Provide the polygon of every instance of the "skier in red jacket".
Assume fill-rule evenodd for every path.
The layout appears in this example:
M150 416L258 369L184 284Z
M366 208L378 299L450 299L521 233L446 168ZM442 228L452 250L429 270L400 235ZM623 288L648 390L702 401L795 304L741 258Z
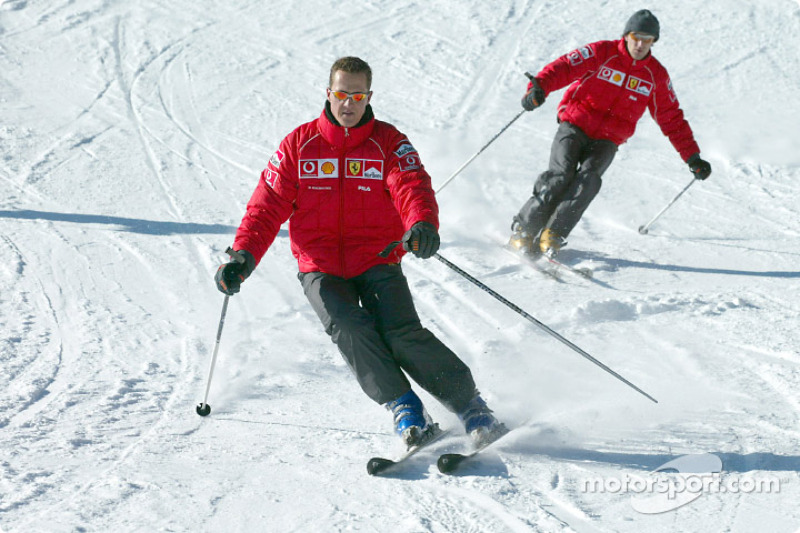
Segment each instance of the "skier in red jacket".
M549 168L537 178L532 195L514 218L510 245L526 253L544 253L552 256L565 244L565 240L600 189L603 175L611 163L618 149L634 133L636 124L647 109L698 180L705 180L711 173L710 164L702 159L691 129L684 117L666 69L652 56L651 47L659 38L660 24L649 10L640 10L630 17L625 26L622 39L588 44L557 59L543 68L529 84L522 102L523 108L530 111L542 105L547 95L569 85L558 107L559 127L552 145Z
M430 178L408 138L390 124L375 119L370 105L372 72L368 64L357 57L344 57L332 64L325 108L318 118L295 129L282 142L264 170L249 203L232 247L246 258L244 265L233 261L221 266L214 277L219 291L234 295L263 257L284 222L288 219L291 249L298 262L303 291L366 394L393 412L395 430L409 447L425 442L439 431L410 385L409 377L461 418L467 432L479 444L506 432L479 394L468 366L420 323L400 261L406 250L425 260L439 249L438 210ZM385 258L378 255L393 240L404 244Z

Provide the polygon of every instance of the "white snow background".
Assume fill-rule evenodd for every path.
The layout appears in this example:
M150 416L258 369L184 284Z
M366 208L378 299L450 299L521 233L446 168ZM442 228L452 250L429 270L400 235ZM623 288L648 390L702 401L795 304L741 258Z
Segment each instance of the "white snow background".
M649 5L625 1L444 0L335 2L8 0L0 2L0 530L7 532L129 531L260 532L796 531L800 526L800 158L798 154L800 5L797 1L685 0ZM203 419L194 412L204 393L223 298L212 282L262 168L285 134L321 113L330 63L342 55L358 55L373 65L374 113L409 135L438 186L519 112L526 70L536 73L544 64L585 43L619 37L627 17L644 6L653 9L663 28L653 53L669 70L682 107L714 172L708 181L694 184L643 236L636 232L692 180L687 168L648 114L604 177L604 187L572 235L561 257L570 264L593 268L600 285L567 275L558 284L520 263L497 246L548 160L560 92L515 123L440 193L442 254L658 399L653 404L436 261L409 257L403 262L423 321L467 362L498 416L521 429L455 476L442 475L434 468L436 453L424 453L392 478L371 478L364 467L370 456L399 452L389 414L362 393L301 292L285 228L241 293L231 299L209 398L212 414ZM653 479L651 471L686 454L714 454L722 463L722 484L776 480L780 491L704 491L696 501L658 515L634 510L632 490L587 491L587 480ZM465 447L456 417L422 394L435 420L457 431L439 450Z

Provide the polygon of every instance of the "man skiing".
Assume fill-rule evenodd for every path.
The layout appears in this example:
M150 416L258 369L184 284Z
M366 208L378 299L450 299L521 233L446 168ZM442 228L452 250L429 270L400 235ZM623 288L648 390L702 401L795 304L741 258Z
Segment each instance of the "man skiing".
M651 47L659 38L660 24L649 10L639 10L630 17L619 40L594 42L560 57L543 68L530 82L521 103L524 109L530 111L542 105L547 95L568 85L557 111L559 127L552 145L548 170L539 175L530 198L513 219L510 246L526 253L542 253L553 256L565 245L565 240L600 189L603 175L611 163L620 145L633 135L638 120L647 109L698 180L705 180L711 173L710 164L702 159L691 129L684 117L666 69L652 56Z
M219 290L230 295L237 293L242 282L251 274L274 240L282 223L288 219L291 249L299 264L299 277L304 293L368 397L392 411L395 431L409 448L427 442L440 431L411 387L409 377L459 417L477 445L493 440L507 430L494 416L478 392L468 366L420 323L400 261L407 250L423 260L432 257L439 248L438 210L430 178L408 138L389 123L376 120L370 105L372 73L368 64L357 57L343 57L332 64L325 108L317 119L299 126L284 139L261 175L235 238L233 248L246 258L244 265L233 261L221 266L214 277ZM393 240L403 244L383 258L379 254Z

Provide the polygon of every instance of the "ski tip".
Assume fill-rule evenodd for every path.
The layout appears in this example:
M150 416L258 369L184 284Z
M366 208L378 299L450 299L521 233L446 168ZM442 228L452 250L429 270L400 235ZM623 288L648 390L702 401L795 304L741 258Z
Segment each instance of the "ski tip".
M455 470L467 457L466 455L455 453L441 455L437 462L437 467L441 473L449 473Z
M369 460L367 464L367 471L369 475L373 476L378 475L388 469L392 466L396 464L395 461L390 460L385 458L376 457Z

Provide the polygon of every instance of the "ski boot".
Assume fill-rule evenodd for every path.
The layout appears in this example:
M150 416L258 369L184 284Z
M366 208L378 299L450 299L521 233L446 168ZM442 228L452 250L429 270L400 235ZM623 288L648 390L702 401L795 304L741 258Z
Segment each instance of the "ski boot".
M508 245L510 248L522 254L532 254L536 252L535 239L535 235L525 230L519 222L514 221L512 225L512 234L509 240Z
M542 232L539 243L539 247L542 254L552 258L566 245L566 240L556 232L546 227Z
M463 422L466 432L471 438L476 448L481 448L493 442L505 434L509 431L505 425L496 419L481 396L478 393L469 403L465 409L458 414L459 419Z
M400 436L407 448L422 445L439 432L438 424L433 423L423 406L420 399L413 390L409 391L395 400L387 403L385 407L392 412L394 419L394 430Z

